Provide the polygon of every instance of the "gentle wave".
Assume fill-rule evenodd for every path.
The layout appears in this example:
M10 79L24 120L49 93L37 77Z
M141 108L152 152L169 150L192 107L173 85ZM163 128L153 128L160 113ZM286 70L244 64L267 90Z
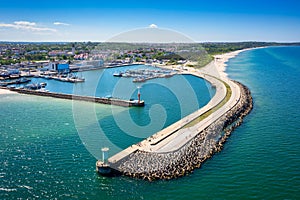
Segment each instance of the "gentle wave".
M0 191L13 192L18 190L14 188L4 188L0 187Z

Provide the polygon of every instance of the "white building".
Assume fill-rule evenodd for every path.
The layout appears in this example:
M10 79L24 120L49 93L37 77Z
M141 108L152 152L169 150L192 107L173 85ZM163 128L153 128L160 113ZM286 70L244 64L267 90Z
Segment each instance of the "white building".
M52 71L57 71L58 67L57 69L58 65L58 62L49 62L49 64L48 69Z

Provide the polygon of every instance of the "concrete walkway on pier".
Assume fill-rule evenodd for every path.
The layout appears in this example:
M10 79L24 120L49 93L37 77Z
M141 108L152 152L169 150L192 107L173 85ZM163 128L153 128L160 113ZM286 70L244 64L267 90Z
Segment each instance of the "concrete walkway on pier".
M197 70L193 68L188 68L188 71L181 71L182 74L191 74L198 77L203 78L212 84L216 89L215 96L211 99L209 103L200 109L169 126L146 139L137 144L133 145L109 158L109 162L113 163L117 162L122 159L134 152L138 150L142 151L160 153L164 153L178 150L198 134L218 119L235 106L238 101L240 97L240 88L233 82L226 77L225 76L221 76L217 69L215 62L212 62L200 70ZM226 83L230 86L232 94L228 102L216 111L198 123L192 126L187 128L182 128L191 122L195 119L218 105L226 96L227 91L225 85L222 81Z
M234 90L231 96L231 97L227 103L219 109L195 125L191 127L181 129L173 134L172 137L167 138L164 142L155 146L155 152L160 153L164 153L177 150L180 148L202 131L222 116L234 106L238 102L240 95L240 90ZM230 87L235 87L235 84L231 84Z

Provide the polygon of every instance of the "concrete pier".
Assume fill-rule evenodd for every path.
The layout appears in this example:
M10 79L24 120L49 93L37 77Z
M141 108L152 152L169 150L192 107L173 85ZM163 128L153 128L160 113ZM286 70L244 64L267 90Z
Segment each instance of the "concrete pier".
M249 90L241 84L225 78L216 78L212 73L208 74L202 73L198 71L183 72L194 75L205 79L211 83L216 89L216 94L207 105L195 112L144 140L127 148L108 159L108 165L120 174L128 176L150 180L161 179L167 179L179 177L191 172L196 168L200 167L203 162L211 157L216 152L220 151L224 142L234 128L240 125L244 116L248 114L252 108L252 98ZM98 166L98 171L102 167Z
M143 107L144 105L144 101L140 101L134 100L132 101L119 99L109 98L95 97L87 96L83 96L70 94L66 94L50 92L41 91L37 90L21 89L13 88L9 88L9 90L23 94L33 95L58 98L64 99L75 100L91 102L99 103L104 104L114 105L126 107Z

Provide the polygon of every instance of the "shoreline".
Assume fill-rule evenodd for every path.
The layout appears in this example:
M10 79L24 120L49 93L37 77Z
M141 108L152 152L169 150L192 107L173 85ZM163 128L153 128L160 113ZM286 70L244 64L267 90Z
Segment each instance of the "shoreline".
M11 91L7 89L1 89L0 87L0 95L11 94L16 94L16 92Z
M226 73L226 69L228 65L227 62L241 53L244 52L256 49L266 48L268 46L263 46L265 47L256 47L243 49L229 52L223 54L219 54L212 56L215 58L211 62L204 66L205 67L198 68L183 66L185 68L183 69L176 68L180 65L157 65L155 64L150 66L152 66L164 69L173 70L180 72L184 72L185 70L188 72L193 72L208 73L206 74L212 73L217 77L221 78L228 79L228 74ZM213 70L212 68L214 63L216 71L212 72Z
M217 68L217 70L221 76L221 77L228 78L228 74L226 73L226 69L228 65L227 62L231 59L235 57L241 53L243 52L252 50L256 49L267 48L265 47L252 47L254 48L250 48L239 50L234 51L222 54L213 55L214 59L213 63L214 62Z

